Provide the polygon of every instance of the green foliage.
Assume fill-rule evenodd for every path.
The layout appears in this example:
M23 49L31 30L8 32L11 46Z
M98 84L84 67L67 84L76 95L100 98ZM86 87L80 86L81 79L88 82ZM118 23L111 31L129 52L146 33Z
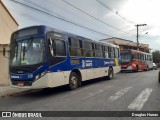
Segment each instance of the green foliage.
M153 62L156 63L160 63L160 51L156 50L157 51L152 52L153 58Z

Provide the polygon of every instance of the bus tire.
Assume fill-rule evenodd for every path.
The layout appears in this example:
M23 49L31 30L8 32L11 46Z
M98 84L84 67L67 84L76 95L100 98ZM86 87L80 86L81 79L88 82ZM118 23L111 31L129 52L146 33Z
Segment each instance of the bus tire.
M150 70L149 69L148 64L145 70L146 71Z
M108 78L109 80L113 79L114 73L113 68L109 68L107 79Z
M147 64L147 72L149 70L149 66Z
M78 87L81 87L82 85L82 80L79 79L78 82Z
M139 68L137 64L136 67L136 72L138 72Z
M70 90L74 90L74 89L78 88L79 81L79 77L78 77L77 73L73 72L70 74L69 81L69 88Z

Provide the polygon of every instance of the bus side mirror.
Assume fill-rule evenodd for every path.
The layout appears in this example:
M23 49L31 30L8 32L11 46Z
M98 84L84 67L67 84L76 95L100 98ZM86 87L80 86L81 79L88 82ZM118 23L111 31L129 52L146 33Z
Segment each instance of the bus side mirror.
M54 40L55 39L49 38L48 39L48 43L51 55L54 56L55 56L56 50L56 44Z
M49 38L48 39L47 38L48 42L49 47L51 44L51 40L53 39Z
M5 58L5 54L6 50L7 49L3 48L3 55Z

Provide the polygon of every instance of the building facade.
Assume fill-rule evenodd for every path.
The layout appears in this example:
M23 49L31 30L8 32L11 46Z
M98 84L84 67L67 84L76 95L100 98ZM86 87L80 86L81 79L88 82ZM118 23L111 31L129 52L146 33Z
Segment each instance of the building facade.
M8 71L9 62L7 56L8 58L8 52L6 52L6 57L3 56L3 48L6 48L6 50L9 50L10 39L12 32L16 31L18 28L18 23L16 21L7 9L1 0L0 1L0 85L7 85L9 84L9 80Z
M120 46L120 50L132 49L137 50L137 43L132 41L119 38L110 38L101 40L100 41L112 43L116 45L119 45ZM148 52L149 54L150 50L149 45L147 44L139 44L138 47L140 51L144 52Z

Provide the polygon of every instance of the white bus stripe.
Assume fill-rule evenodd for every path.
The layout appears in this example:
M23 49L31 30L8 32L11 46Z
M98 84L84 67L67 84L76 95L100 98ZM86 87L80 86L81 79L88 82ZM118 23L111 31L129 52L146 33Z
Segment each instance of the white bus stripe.
M142 91L139 95L128 107L129 109L140 110L141 110L144 104L148 99L152 91L152 89L150 88L146 88L146 89Z
M116 100L126 93L128 90L132 88L131 86L126 88L125 88L117 92L116 92L114 96L110 96L109 99L113 101Z

